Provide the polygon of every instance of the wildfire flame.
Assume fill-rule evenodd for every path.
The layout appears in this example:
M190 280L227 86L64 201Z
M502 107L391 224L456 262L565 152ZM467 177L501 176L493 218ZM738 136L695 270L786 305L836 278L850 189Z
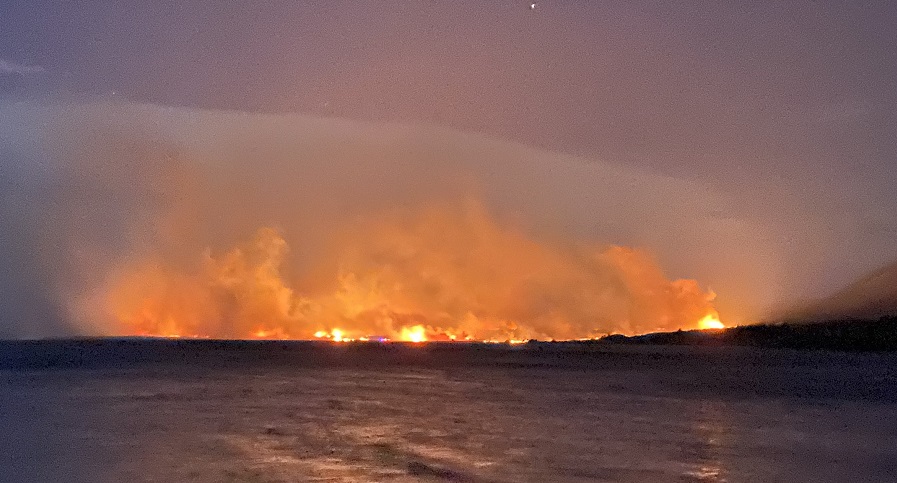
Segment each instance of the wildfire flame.
M289 339L291 338L289 334L281 328L261 329L261 328L254 331L251 338L258 339Z
M610 333L630 334L660 330L724 327L712 303L715 294L703 291L695 280L668 280L652 258L641 250L617 246L601 249L586 247L558 247L535 241L519 231L500 226L482 212L459 213L434 209L410 219L373 220L334 238L331 255L322 257L308 274L288 281L282 273L289 247L279 231L261 228L250 242L218 255L207 252L197 267L179 267L160 258L150 257L127 263L108 281L97 304L114 322L110 333L162 335L195 334L199 337L267 339L323 339L339 342L358 340L394 340L410 342L472 340L520 343L530 339L555 340L594 338Z
M402 327L400 334L400 340L418 343L423 342L427 340L425 327L418 325L411 327Z
M698 324L698 329L724 329L725 325L718 319L718 315L714 314L709 314L703 318Z

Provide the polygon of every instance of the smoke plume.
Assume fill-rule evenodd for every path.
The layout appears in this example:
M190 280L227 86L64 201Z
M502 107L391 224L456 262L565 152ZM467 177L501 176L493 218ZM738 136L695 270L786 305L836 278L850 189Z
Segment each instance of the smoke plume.
M1 334L10 337L143 334L222 337L312 337L315 333L356 338L377 335L393 338L563 339L697 327L705 317L717 317L713 292L688 276L712 273L713 266L743 269L743 249L757 256L772 256L755 242L762 229L746 220L716 218L726 199L689 182L438 128L377 125L332 119L191 110L145 105L96 103L50 106L24 103L3 105L6 121L0 121L4 177L0 247L7 253L0 304L10 317ZM714 282L727 289L725 277Z
M480 340L566 339L598 336L611 332L629 333L692 327L708 315L716 317L711 294L704 293L694 280L669 281L646 252L622 247L572 247L565 249L534 241L517 230L500 227L475 205L460 211L437 208L415 210L394 219L368 219L334 237L312 267L292 284L286 281L280 270L288 260L287 243L275 229L261 228L250 241L222 254L205 253L195 267L172 267L164 259L137 260L117 269L119 275L100 291L103 299L85 301L84 308L104 308L107 312L91 314L98 319L109 319L113 333L181 336L310 338L315 334L340 332L345 339L378 335L403 340L409 330L419 330L428 339L470 338Z

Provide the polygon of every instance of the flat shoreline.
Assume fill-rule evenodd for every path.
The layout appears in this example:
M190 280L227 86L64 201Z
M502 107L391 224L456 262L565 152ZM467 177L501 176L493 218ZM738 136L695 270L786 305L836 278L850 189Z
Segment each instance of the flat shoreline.
M424 367L536 367L585 369L663 367L711 367L752 364L758 361L765 365L800 364L806 360L826 360L861 364L882 359L897 361L897 354L767 348L712 344L652 344L648 342L618 343L601 341L537 342L517 344L470 342L342 342L286 340L231 340L197 339L133 338L126 337L29 340L0 340L0 369L35 369L124 368L157 365L180 367L335 367L374 368L395 366Z

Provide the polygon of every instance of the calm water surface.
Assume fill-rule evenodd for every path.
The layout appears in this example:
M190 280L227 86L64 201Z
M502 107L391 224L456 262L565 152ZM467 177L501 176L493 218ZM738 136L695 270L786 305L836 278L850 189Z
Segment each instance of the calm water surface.
M608 354L602 362L554 367L519 365L475 367L454 364L450 367L255 367L188 368L165 366L55 370L20 369L0 371L1 481L394 481L897 481L897 408L893 357L753 351L690 358L686 348L670 359L664 349L639 349L636 354Z

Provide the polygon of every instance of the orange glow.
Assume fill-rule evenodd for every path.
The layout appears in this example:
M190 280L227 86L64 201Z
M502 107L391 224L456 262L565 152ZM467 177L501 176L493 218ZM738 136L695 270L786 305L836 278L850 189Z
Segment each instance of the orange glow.
M480 209L461 212L432 208L408 217L374 218L335 236L327 245L332 252L313 259L311 269L289 270L288 244L275 229L263 228L250 240L220 254L209 250L192 265L151 257L131 261L118 268L92 305L103 310L96 318L109 320L109 335L145 334L178 337L182 334L201 334L217 338L278 339L326 339L338 342L357 340L397 340L410 342L472 340L518 344L530 339L547 340L593 339L609 333L633 334L668 330L723 327L713 305L714 293L703 291L697 281L685 279L669 280L647 252L629 247L556 246L536 240L515 229L500 226Z
M725 325L718 318L717 314L710 314L706 316L699 322L698 327L700 329L724 329Z
M401 330L400 340L405 341L417 343L427 341L425 329L423 326L418 325L413 327L403 327Z
M321 339L327 339L331 340L335 342L351 342L357 340L363 340L361 341L368 340L363 337L356 339L357 338L348 337L343 330L337 328L333 328L330 332L324 331L318 331L313 334L314 338Z
M292 338L288 333L278 327L273 329L258 329L253 332L251 338L258 339L290 339Z

